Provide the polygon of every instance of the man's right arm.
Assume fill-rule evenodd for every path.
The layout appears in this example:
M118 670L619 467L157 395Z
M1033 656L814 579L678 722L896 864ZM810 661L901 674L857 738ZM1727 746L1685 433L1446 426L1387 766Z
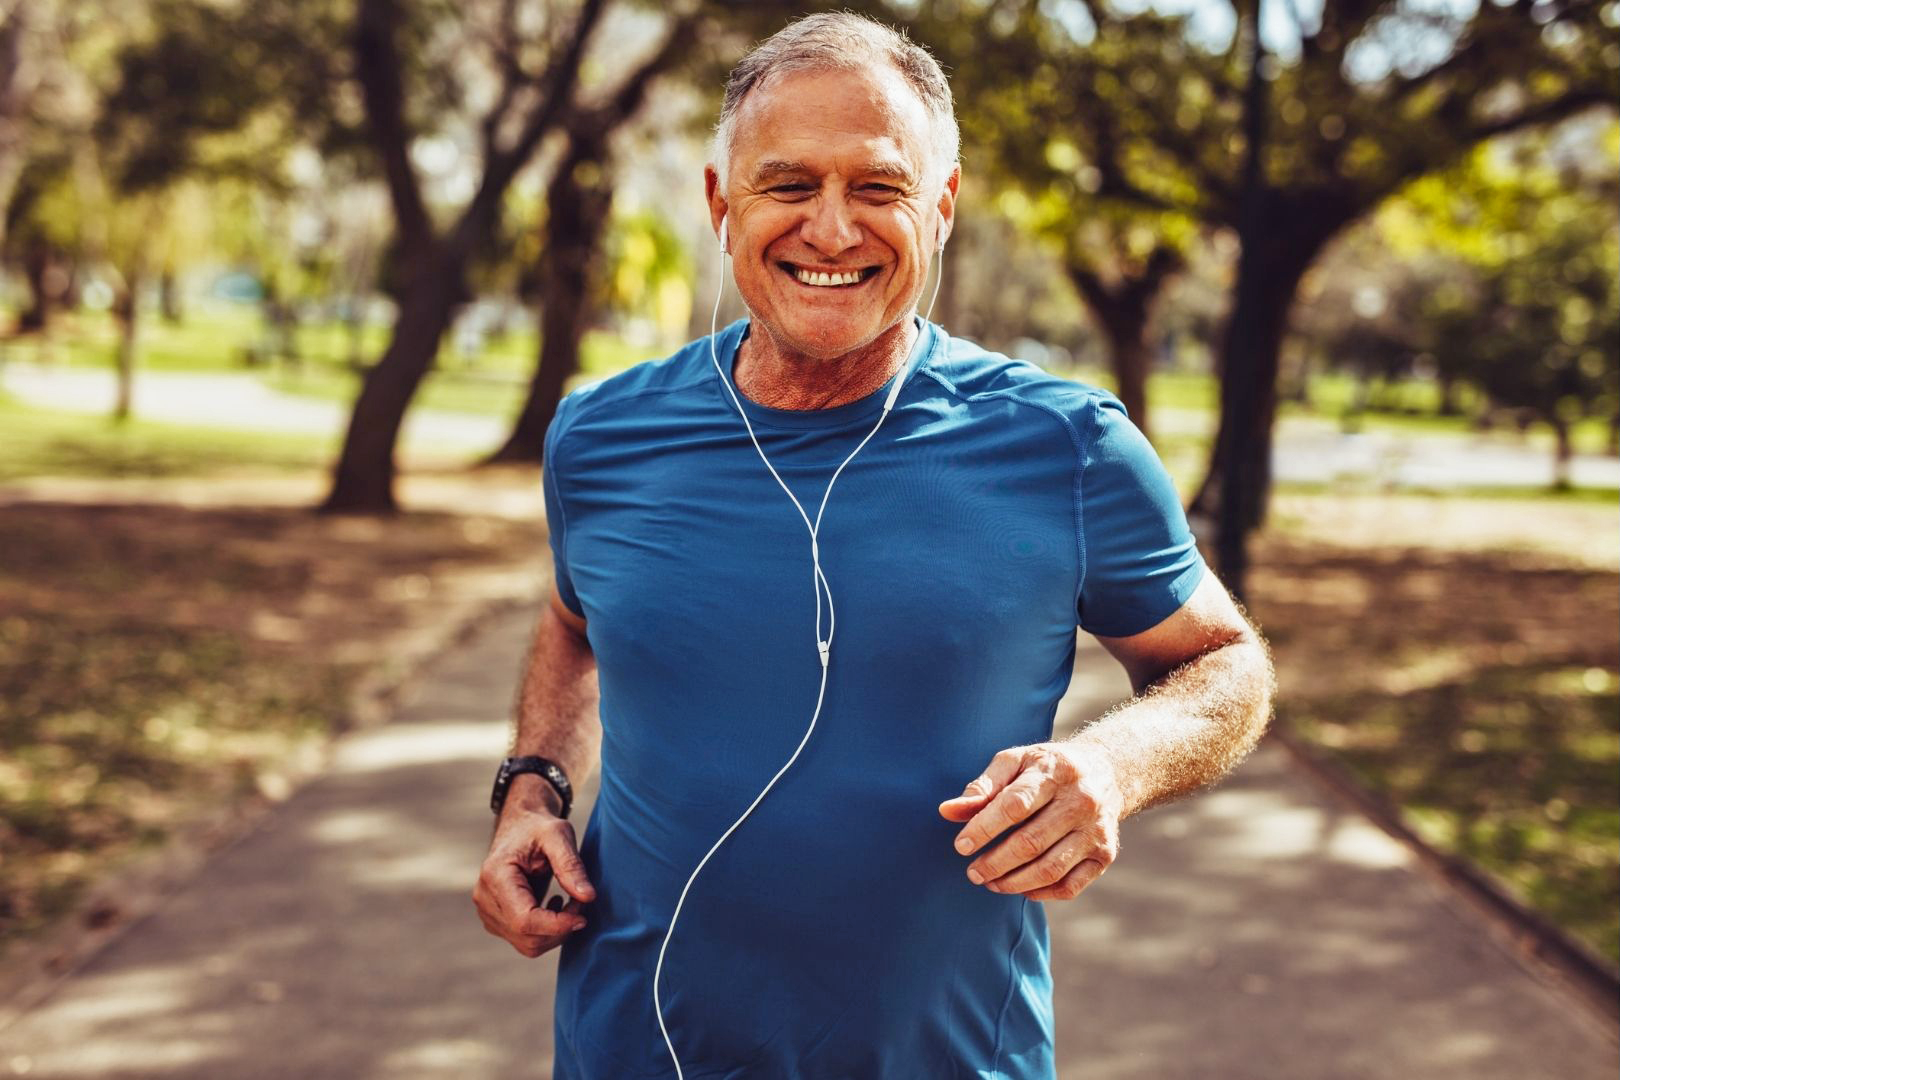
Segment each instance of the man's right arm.
M550 785L535 773L514 777L495 824L494 836L472 896L483 926L528 957L541 955L586 924L580 906L594 899L594 889L578 856L573 826L559 815L562 803ZM596 764L599 742L597 665L586 635L586 621L567 609L555 589L537 627L519 692L512 753L516 756L535 755L557 762L578 789ZM560 912L539 908L528 878L548 870L571 900Z

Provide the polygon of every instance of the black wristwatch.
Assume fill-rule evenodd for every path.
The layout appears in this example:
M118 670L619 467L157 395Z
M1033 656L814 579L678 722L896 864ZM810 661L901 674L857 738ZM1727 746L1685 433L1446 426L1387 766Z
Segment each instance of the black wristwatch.
M491 808L496 815L500 813L510 785L514 777L523 773L536 773L543 777L560 796L562 804L559 816L565 818L569 815L573 799L571 785L564 771L558 764L539 756L506 757L499 767L494 782L491 799Z

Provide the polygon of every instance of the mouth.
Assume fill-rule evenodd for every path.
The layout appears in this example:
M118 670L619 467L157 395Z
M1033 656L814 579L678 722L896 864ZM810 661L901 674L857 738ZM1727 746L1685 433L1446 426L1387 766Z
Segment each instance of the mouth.
M828 289L856 289L879 274L884 268L878 265L861 268L842 268L819 270L804 268L792 263L781 261L776 264L793 280L806 287Z

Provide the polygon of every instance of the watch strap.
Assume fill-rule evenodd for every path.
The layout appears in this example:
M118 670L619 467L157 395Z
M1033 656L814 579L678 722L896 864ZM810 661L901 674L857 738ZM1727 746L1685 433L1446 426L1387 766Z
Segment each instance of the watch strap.
M546 780L559 796L562 804L559 816L565 819L570 813L574 793L564 770L556 763L539 755L509 757L503 760L496 774L491 799L491 810L497 815L501 810L513 778L524 773L534 773Z

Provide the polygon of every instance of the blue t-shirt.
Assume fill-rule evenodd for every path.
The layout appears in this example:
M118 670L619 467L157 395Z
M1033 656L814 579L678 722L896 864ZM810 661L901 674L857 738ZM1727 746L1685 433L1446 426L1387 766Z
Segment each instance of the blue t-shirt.
M836 482L818 539L838 621L821 719L801 757L699 874L674 931L660 985L666 1021L686 1077L1037 1078L1053 1076L1048 934L1042 904L973 886L951 844L960 827L936 813L1006 747L1046 741L1072 668L1076 625L1109 637L1144 632L1179 609L1205 574L1174 489L1152 449L1112 396L992 353L923 323L896 409ZM673 1077L672 1063L656 1025L651 981L665 925L693 866L787 759L805 731L820 686L807 529L754 451L701 338L676 354L579 389L564 400L547 435L545 486L559 595L586 623L600 674L602 786L580 847L599 897L562 951L556 996L556 1077ZM877 420L889 385L858 401L821 411L776 411L741 399L768 456L811 514L831 474ZM729 378L747 322L722 329L714 343Z

